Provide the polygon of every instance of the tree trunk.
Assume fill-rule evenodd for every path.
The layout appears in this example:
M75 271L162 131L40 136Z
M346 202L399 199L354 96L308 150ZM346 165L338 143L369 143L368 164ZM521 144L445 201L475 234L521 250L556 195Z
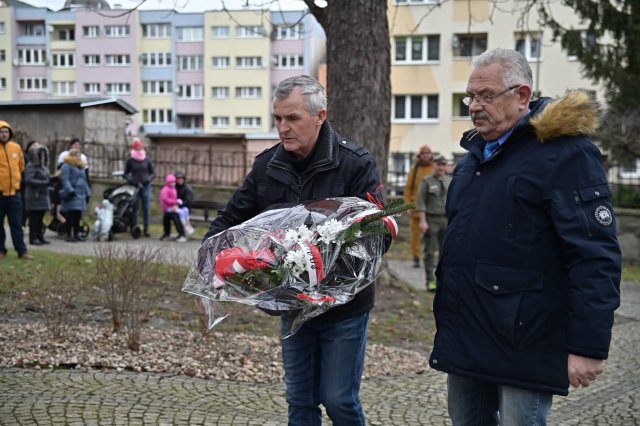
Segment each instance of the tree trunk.
M320 9L314 5L313 0L304 0L326 33L328 118L333 127L346 138L366 147L376 160L381 180L386 183L387 165L389 149L391 102L390 67L390 47L386 0L330 0L326 8Z

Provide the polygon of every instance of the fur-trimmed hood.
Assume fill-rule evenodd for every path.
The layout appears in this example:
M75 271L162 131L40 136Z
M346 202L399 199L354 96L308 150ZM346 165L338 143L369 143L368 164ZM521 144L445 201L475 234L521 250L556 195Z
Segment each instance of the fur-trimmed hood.
M570 136L593 136L600 123L600 114L597 102L592 99L586 92L578 90L568 92L564 97L553 100L547 100L540 105L538 114L532 110L534 116L529 121L535 132L538 140L543 143L555 138Z
M71 155L67 155L64 159L64 163L66 163L79 168L84 168L85 166L85 162L81 159L75 156Z
M29 157L29 161L38 166L48 168L49 164L49 154L48 149L44 146L40 146L38 147L29 149L27 154Z

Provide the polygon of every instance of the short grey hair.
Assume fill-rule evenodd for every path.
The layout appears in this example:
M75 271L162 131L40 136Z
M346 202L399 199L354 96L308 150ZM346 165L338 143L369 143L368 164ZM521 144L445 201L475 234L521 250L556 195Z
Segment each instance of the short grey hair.
M322 109L326 109L327 105L327 100L324 91L324 87L316 80L306 75L299 75L282 80L275 89L273 97L274 100L283 100L289 97L295 88L300 87L301 89L301 93L305 98L305 107L308 112L313 115L317 115Z
M473 58L471 64L473 70L496 63L501 65L504 71L503 80L504 87L509 87L522 84L526 84L532 87L533 85L532 71L527 60L524 55L514 50L501 48L497 48L486 51L480 55Z

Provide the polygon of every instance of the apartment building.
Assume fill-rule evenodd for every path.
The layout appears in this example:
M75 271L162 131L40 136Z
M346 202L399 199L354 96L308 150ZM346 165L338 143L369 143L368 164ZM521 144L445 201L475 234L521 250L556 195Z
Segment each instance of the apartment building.
M445 2L434 0L390 0L388 12L392 51L392 122L390 152L417 152L421 144L429 144L433 150L450 157L464 152L458 144L462 133L472 127L468 108L461 101L465 94L471 58L486 50L498 47L513 48L522 52L528 59L533 70L534 90L538 95L555 97L563 94L569 89L585 89L593 92L598 99L602 101L601 88L581 76L579 64L571 53L563 50L558 42L553 42L551 31L540 26L534 12L526 19L519 19L523 2L518 0L502 1L498 8L492 0L454 0ZM581 31L586 25L578 21L574 13L558 3L554 10L555 18ZM583 39L587 43L594 40L587 32L582 30ZM394 165L395 170L403 169L405 165ZM402 162L411 161L403 156Z

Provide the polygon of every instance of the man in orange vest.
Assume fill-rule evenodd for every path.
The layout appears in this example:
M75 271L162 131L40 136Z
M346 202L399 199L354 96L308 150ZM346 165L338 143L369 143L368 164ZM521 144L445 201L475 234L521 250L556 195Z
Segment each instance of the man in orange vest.
M420 149L417 155L417 160L415 164L411 166L406 181L404 193L404 199L406 203L416 204L418 192L422 181L425 176L432 175L434 170L432 151L428 145L423 145ZM421 245L422 233L419 227L419 213L415 209L411 213L410 223L411 227L411 246L413 258L413 268L420 268L420 258L422 254Z

